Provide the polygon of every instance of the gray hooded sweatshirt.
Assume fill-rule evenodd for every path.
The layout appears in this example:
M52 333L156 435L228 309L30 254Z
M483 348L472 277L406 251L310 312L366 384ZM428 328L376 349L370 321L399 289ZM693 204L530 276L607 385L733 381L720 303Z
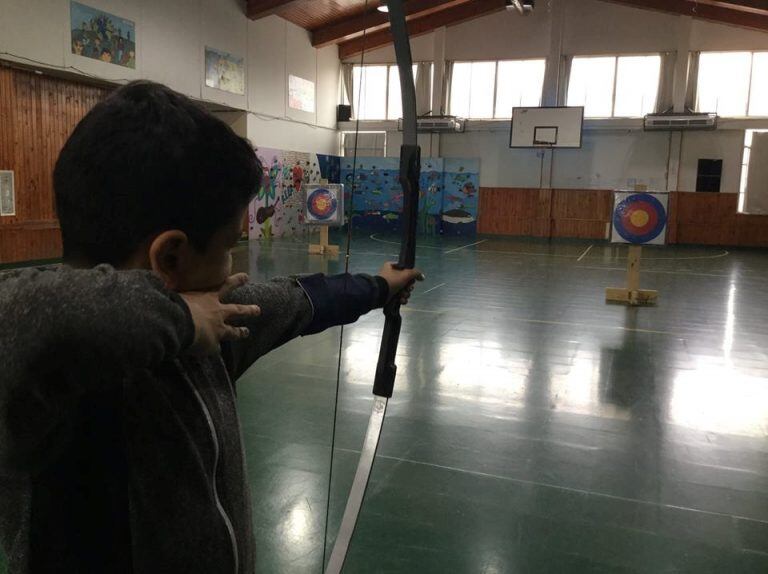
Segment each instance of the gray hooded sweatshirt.
M261 284L250 284L233 291L226 302L261 305L262 315L248 321L251 338L221 345L221 354L198 358L185 352L194 339L194 327L186 303L148 271L119 271L104 265L84 271L64 267L15 271L0 275L0 539L12 574L59 572L72 573L251 573L254 569L254 548L248 488L236 404L235 381L257 358L293 338L352 321L387 300L387 284L382 278L365 275L313 276L277 279Z

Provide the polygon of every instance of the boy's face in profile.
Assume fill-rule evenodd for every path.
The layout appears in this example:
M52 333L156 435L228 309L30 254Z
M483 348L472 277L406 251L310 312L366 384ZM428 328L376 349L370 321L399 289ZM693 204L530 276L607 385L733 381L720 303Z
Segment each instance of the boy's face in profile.
M173 230L163 233L153 240L149 248L149 255L146 267L150 268L165 281L167 288L179 292L212 290L219 288L231 274L232 266L231 250L238 242L241 236L243 220L246 214L246 209L241 209L236 217L214 233L205 250L198 250L187 240L182 232Z

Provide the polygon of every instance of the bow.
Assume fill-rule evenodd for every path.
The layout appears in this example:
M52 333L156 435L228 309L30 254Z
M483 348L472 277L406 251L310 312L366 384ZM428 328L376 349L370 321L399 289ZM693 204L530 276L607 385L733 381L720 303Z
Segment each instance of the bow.
M389 398L392 396L397 368L395 361L401 326L400 297L394 297L384 308L385 322L373 388L374 402L358 464L339 530L325 573L330 574L339 574L342 570L364 498L378 445ZM402 269L414 267L419 195L420 149L417 143L417 121L415 88L409 39L402 0L388 0L387 5L401 83L403 120L403 142L400 153L399 181L403 191L403 210L401 215L402 235L400 251L397 267Z

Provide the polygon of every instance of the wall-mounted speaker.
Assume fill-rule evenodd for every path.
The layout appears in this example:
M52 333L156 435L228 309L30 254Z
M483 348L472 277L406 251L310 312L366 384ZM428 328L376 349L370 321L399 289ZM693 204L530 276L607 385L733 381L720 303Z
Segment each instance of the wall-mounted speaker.
M348 105L341 104L337 106L337 122L350 121L351 117L351 107L352 106Z
M721 192L721 186L723 159L699 159L698 162L696 192Z

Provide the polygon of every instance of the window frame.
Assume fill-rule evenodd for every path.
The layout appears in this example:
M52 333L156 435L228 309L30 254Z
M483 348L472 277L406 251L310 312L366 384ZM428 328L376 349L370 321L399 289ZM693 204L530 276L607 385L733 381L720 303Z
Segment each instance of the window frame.
M499 117L497 114L498 77L499 65L500 62L522 62L539 61L544 63L544 72L542 84L539 96L539 106L541 106L543 99L544 82L546 81L546 74L548 62L548 57L532 57L528 58L508 58L500 60L456 60L452 62L453 65L460 64L489 63L494 63L494 83L492 101L492 116L484 118L474 117L469 113L465 119L470 119L478 121L510 120L512 116L510 111L510 116L503 116ZM451 107L451 96L453 89L453 78L446 94L446 107L451 114L455 115Z
M389 100L391 69L398 68L398 63L367 63L365 64L353 64L353 77L355 68L382 67L386 67L386 82L384 99L385 101L385 118L374 118L362 119L359 121L397 121L399 118L389 119ZM422 62L412 62L412 68L415 81L418 63L426 63L430 65L431 75L431 80L433 83L434 75L434 62L428 61ZM351 105L356 114L358 106L354 103L347 100L346 94L342 89L343 101ZM357 116L351 118L352 121L357 121ZM355 89L353 86L353 98L355 95ZM360 77L363 75L361 70Z
M750 58L749 74L747 81L747 95L745 105L745 114L742 116L721 116L728 118L738 118L753 119L768 118L768 115L751 115L750 110L752 99L755 58L755 54L768 54L768 50L708 50L699 52L699 58L706 54L733 54L744 53L749 54ZM696 98L695 107L697 112L703 112L699 106L699 102L701 94L700 85L700 66L696 78Z
M660 58L659 77L659 83L661 82L663 61L661 52L641 52L637 53L605 54L586 54L572 55L571 68L574 61L578 59L614 58L614 63L611 104L611 116L587 116L585 112L584 119L596 120L631 119L643 118L646 114L635 116L619 116L615 115L618 77L618 66L620 58L630 58L655 56ZM570 84L571 78L569 77L565 92L565 105L568 106L568 93L570 89ZM654 105L654 111L658 103L658 98ZM586 108L586 102L580 105Z

